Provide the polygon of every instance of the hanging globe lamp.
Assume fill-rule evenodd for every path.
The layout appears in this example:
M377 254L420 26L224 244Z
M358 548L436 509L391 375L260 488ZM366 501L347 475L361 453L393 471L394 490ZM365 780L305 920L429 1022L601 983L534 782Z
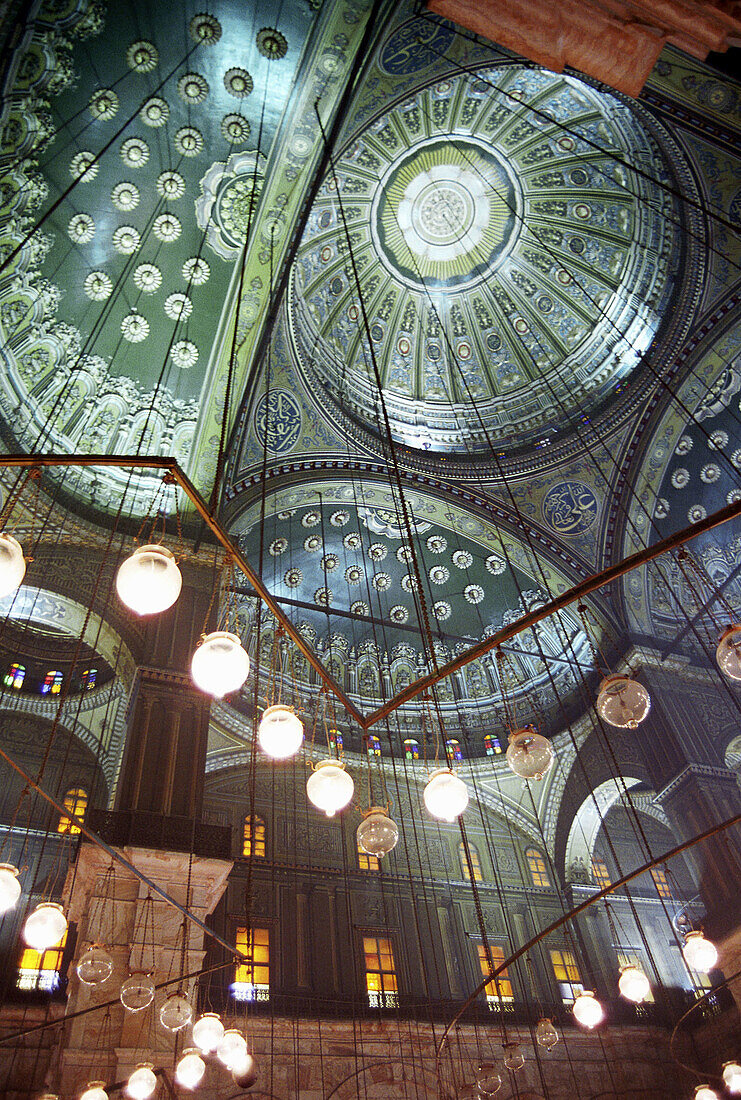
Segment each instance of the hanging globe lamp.
M541 780L552 766L555 758L550 741L536 731L532 724L510 732L506 756L508 764L513 773L526 780Z
M11 535L4 533L0 533L0 599L16 591L24 578L26 570L26 563L20 543Z
M232 1079L237 1086L243 1089L250 1088L257 1080L258 1075L256 1065L253 1057L249 1052L245 1051L243 1055L238 1056L231 1068Z
M329 758L316 762L314 769L307 782L307 796L316 808L325 813L327 817L331 817L348 805L354 793L354 784L351 776L346 772L344 761Z
M127 1086L127 1094L134 1100L148 1100L155 1090L157 1083L157 1078L154 1072L152 1063L141 1063L133 1070L128 1079Z
M89 1083L80 1095L79 1100L108 1100L108 1094L105 1088L105 1082L101 1081L94 1081Z
M154 998L155 988L151 974L140 972L135 972L121 984L120 999L125 1009L131 1012L141 1011L149 1006Z
M618 986L620 994L627 1000L637 1004L642 1003L650 995L650 983L644 972L634 965L626 965L621 968Z
M504 1053L503 1062L506 1068L512 1072L515 1072L523 1067L525 1063L525 1059L518 1041L511 1041L504 1044Z
M476 1077L476 1085L480 1095L487 1096L493 1096L498 1092L502 1084L502 1076L494 1063L483 1063L478 1066Z
M364 817L357 829L357 842L360 850L379 859L394 849L399 839L399 828L383 807L373 806L364 813Z
M191 1090L196 1088L204 1076L206 1065L199 1051L193 1048L187 1048L183 1053L176 1066L175 1075L179 1084L186 1088Z
M60 904L52 902L40 902L26 919L23 930L23 937L27 945L42 954L47 950L60 944L64 937L68 927L66 918Z
M239 1065L241 1060L248 1056L246 1039L239 1030L232 1028L225 1031L222 1039L217 1048L217 1058L230 1070L235 1066Z
M734 681L741 681L741 624L731 624L722 634L716 650L716 660L721 671Z
M224 1036L225 1031L224 1026L218 1014L210 1012L202 1014L193 1026L192 1033L193 1041L201 1052L208 1054L215 1052Z
M110 955L102 945L96 943L91 945L80 957L76 966L76 971L82 983L91 986L97 986L106 981L113 971L113 961Z
M269 707L264 711L258 727L258 741L263 751L272 759L283 760L294 756L301 746L304 736L304 727L292 708L279 703Z
M604 1019L604 1011L602 1005L596 998L593 992L584 990L579 994L575 1000L572 1011L575 1018L581 1025L591 1030Z
M167 1031L176 1032L190 1024L193 1014L192 1004L182 992L178 991L169 995L160 1007L159 1017L162 1025Z
M712 942L706 939L701 930L693 930L686 933L683 955L689 967L701 973L707 973L716 965L718 957L717 950Z
M695 1100L720 1100L717 1092L706 1084L696 1086L695 1092Z
M249 657L241 644L239 637L227 631L215 631L203 637L191 660L191 673L196 686L205 692L219 698L236 691L241 688L249 675L250 667Z
M617 728L635 729L648 715L651 704L649 693L644 686L630 676L618 674L606 677L600 685L596 704L599 715L607 723Z
M449 768L438 768L432 772L423 793L424 803L429 813L434 817L451 823L465 811L469 801L469 795L465 783Z
M548 1018L542 1017L536 1025L535 1032L536 1042L549 1051L558 1043L559 1039L558 1034L551 1020Z
M0 863L0 914L6 913L14 908L21 894L21 887L19 879L19 869L10 863Z
M155 615L167 610L176 602L182 587L182 576L173 554L163 545L147 545L137 548L119 567L116 577L116 587L119 597L126 607L141 616Z
M736 1060L728 1061L723 1064L722 1073L724 1085L730 1094L734 1095L741 1094L741 1066Z

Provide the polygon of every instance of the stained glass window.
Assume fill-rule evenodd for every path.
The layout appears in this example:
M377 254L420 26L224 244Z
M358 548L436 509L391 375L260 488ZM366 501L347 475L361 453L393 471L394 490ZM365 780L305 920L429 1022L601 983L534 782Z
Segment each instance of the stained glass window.
M486 735L484 739L485 754L489 756L503 753L502 747L498 737L494 735Z
M63 676L61 672L52 670L47 673L40 689L42 694L51 694L56 695L60 693L62 684Z
M4 686L18 690L22 687L24 681L26 670L24 666L17 663L13 663L6 674L3 679Z
M84 819L88 803L88 796L86 791L80 787L66 791L63 805L66 810L77 817ZM80 827L63 815L59 820L57 828L57 833L75 835L80 834Z
M406 760L415 760L419 759L419 743L413 739L408 739L404 741L404 751Z
M244 818L243 839L243 856L266 857L266 831L264 821L258 817L249 815Z

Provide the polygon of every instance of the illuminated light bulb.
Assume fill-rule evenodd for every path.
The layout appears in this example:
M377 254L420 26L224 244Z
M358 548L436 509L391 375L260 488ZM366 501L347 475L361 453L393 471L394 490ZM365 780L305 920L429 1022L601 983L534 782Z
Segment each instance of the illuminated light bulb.
M469 796L467 788L464 782L448 768L440 768L433 771L423 793L425 805L430 814L437 819L452 822L463 813L469 803Z
M217 1013L204 1013L193 1026L192 1033L193 1042L203 1053L208 1054L215 1052L224 1036L225 1028Z
M496 1094L501 1087L502 1083L502 1078L495 1064L489 1063L482 1063L478 1068L476 1075L476 1084L480 1095L489 1096Z
M363 820L358 826L356 835L359 849L380 859L394 849L399 839L399 831L397 825L384 809L373 805L365 815Z
M193 1016L193 1008L187 997L179 991L169 995L160 1007L159 1016L162 1026L172 1032L177 1032L190 1023Z
M19 880L19 869L10 863L0 863L0 915L14 908L21 894L21 886Z
M26 563L20 543L11 535L4 533L0 533L0 597L4 597L16 591L24 578L26 570Z
M723 1070L722 1074L725 1087L733 1095L741 1094L741 1065L735 1061L728 1061L723 1064Z
M632 965L621 967L618 985L620 993L625 999L637 1004L642 1002L650 995L650 984L648 979L641 969Z
M536 1025L535 1032L536 1042L549 1051L559 1042L559 1036L551 1020L545 1017L540 1019Z
M572 1011L574 1016L578 1023L591 1030L604 1019L604 1011L602 1006L595 996L593 992L584 990L578 995L574 1003Z
M254 1059L251 1054L246 1051L243 1055L239 1057L231 1069L232 1078L235 1084L243 1089L250 1088L257 1080L258 1074Z
M147 1100L153 1093L157 1084L157 1079L153 1069L152 1063L142 1063L133 1070L128 1079L127 1086L127 1093L134 1100Z
M506 1068L512 1072L515 1072L523 1067L526 1062L518 1041L504 1043L504 1054L503 1061Z
M538 733L533 726L528 726L510 732L506 756L508 764L513 773L526 780L541 780L552 766L555 758L550 741Z
M717 950L712 942L706 939L701 931L697 931L689 931L686 935L683 953L685 960L690 967L698 972L707 973L717 964L718 955Z
M28 946L41 953L61 943L67 930L67 920L60 904L51 902L43 902L38 904L32 913L27 917L23 930L23 938Z
M307 782L307 796L315 807L331 817L348 805L354 793L354 784L352 778L345 770L345 762L329 758L317 762Z
M258 727L258 741L263 751L273 759L283 760L294 756L301 746L304 736L304 727L292 708L282 704L275 704L265 709Z
M217 1058L230 1070L235 1066L240 1066L246 1057L250 1057L247 1050L247 1043L243 1034L236 1029L227 1029L224 1033L223 1037L217 1048Z
M721 671L734 681L741 681L741 624L732 624L722 634L716 650L716 660Z
M135 1012L141 1011L149 1006L154 998L155 992L154 982L148 973L136 972L123 982L120 991L120 999L122 1004L128 1011Z
M198 1050L191 1048L185 1050L176 1067L175 1073L178 1083L184 1087L191 1090L196 1088L204 1076L206 1065Z
M108 1100L108 1094L105 1088L105 1082L99 1081L95 1081L89 1083L85 1089L80 1095L79 1100Z
M718 1093L707 1085L705 1084L696 1086L695 1093L695 1100L720 1100Z
M614 727L634 729L645 719L649 712L651 703L649 694L645 687L629 676L621 675L613 675L604 679L600 685L596 704L598 712L602 719Z
M205 636L193 655L191 662L191 673L196 686L205 692L219 698L238 690L244 683L249 675L250 667L249 657L237 636L227 631L216 631Z
M81 956L76 965L76 971L81 981L87 985L94 986L104 983L113 971L113 961L110 955L104 947L98 944L92 944Z
M140 616L159 614L173 605L180 594L182 586L182 576L173 555L166 547L159 545L146 545L135 549L119 568L116 577L116 589L123 604Z

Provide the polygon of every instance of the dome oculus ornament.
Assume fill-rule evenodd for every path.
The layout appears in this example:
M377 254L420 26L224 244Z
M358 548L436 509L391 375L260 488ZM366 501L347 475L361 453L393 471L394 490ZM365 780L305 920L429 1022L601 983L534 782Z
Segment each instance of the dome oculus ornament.
M8 863L0 863L0 914L8 912L14 908L21 894L21 887L19 879L19 869Z
M452 822L463 813L467 806L469 801L468 791L464 782L450 768L440 768L433 771L425 788L423 796L426 808L433 817L445 821Z
M4 597L16 591L24 578L26 570L26 563L20 543L11 535L4 533L0 533L0 597Z
M272 759L283 760L294 756L301 746L304 736L303 725L291 707L278 703L268 707L264 712L258 727L258 741L263 751Z
M377 806L372 806L364 815L364 819L359 825L356 832L358 846L360 850L379 859L394 849L398 841L399 835L398 827L385 809Z
M159 614L173 605L180 594L182 586L182 576L173 555L166 547L159 545L146 545L136 549L120 566L116 578L116 586L119 597L126 606L140 616Z
M631 677L617 674L606 677L601 683L597 698L597 711L604 721L617 728L635 729L648 715L651 704L649 693L644 686Z
M329 758L317 762L307 782L307 795L314 806L325 813L327 817L332 817L347 806L354 794L354 784L351 776L346 772L344 761Z
M60 945L67 931L67 920L60 904L51 902L43 902L38 904L32 913L27 917L23 930L23 937L27 945L42 954L48 949Z
M508 764L513 773L526 780L541 780L552 766L555 758L550 741L537 732L533 726L529 725L510 732L506 756Z
M248 655L242 646L239 637L227 631L215 631L205 636L193 655L191 663L191 673L196 686L205 692L219 698L237 691L246 682L250 669L250 663Z

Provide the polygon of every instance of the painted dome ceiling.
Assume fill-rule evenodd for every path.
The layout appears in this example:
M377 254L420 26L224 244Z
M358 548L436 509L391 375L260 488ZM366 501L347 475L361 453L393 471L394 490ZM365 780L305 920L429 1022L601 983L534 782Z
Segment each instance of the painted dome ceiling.
M335 163L343 210L332 173L319 189L294 266L290 304L292 332L298 358L309 377L320 382L351 421L375 429L378 418L376 377L345 240L342 212L346 218L375 356L395 439L411 448L465 454L485 453L492 445L509 450L552 439L595 411L626 384L657 333L671 297L681 250L677 213L663 185L671 180L667 162L648 128L620 101L569 77L531 71L512 63L437 82L386 112L346 147ZM623 166L622 161L646 169L648 179Z

